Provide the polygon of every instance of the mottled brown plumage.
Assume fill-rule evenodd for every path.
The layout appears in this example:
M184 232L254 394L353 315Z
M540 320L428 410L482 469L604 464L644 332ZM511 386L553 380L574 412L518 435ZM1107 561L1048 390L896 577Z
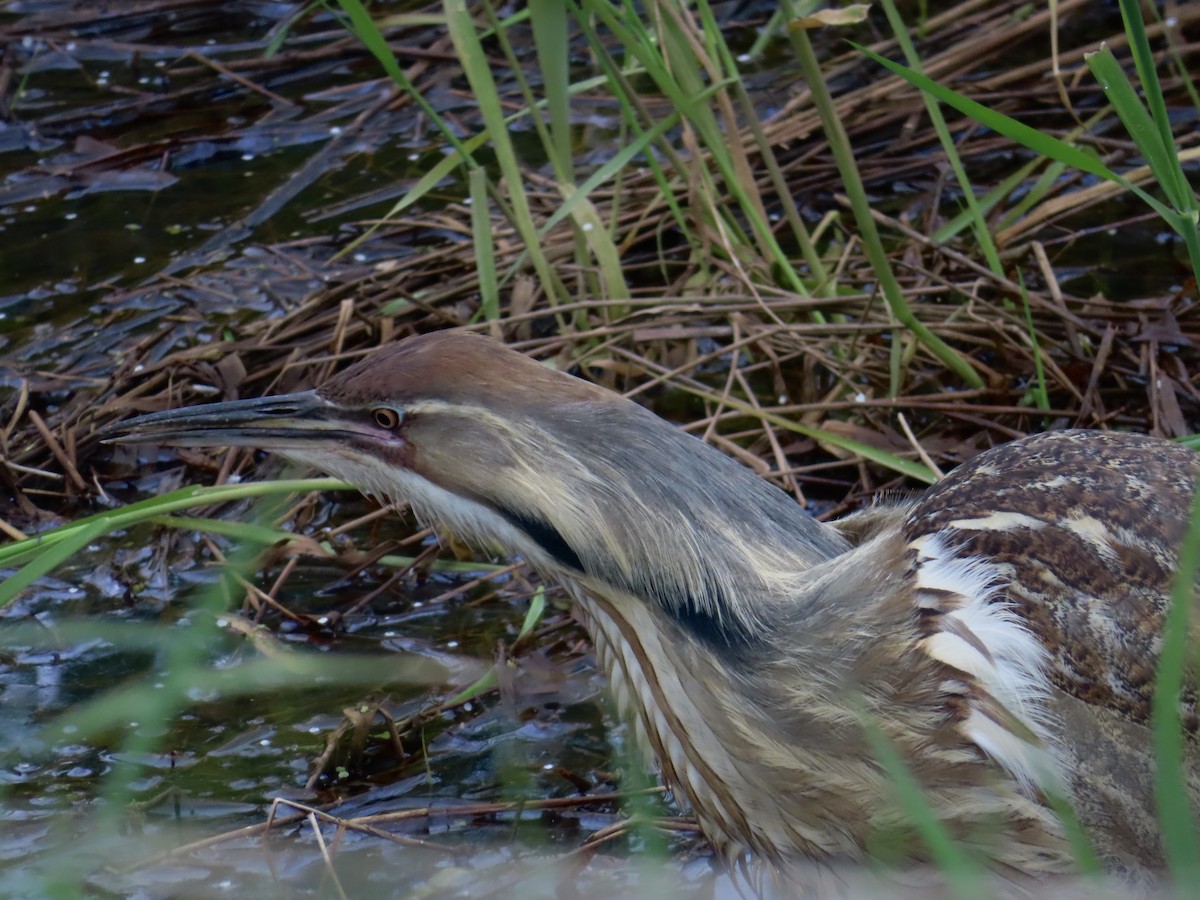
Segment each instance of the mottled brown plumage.
M1196 454L1172 442L1132 434L1068 431L1039 435L993 449L962 466L926 492L909 514L904 529L908 536L947 530L961 553L991 561L1006 584L1005 595L1049 652L1047 674L1057 690L1050 695L1049 709L1059 724L1061 761L1076 808L1100 850L1116 868L1158 867L1162 861L1158 822L1152 801L1155 770L1149 726L1156 667L1178 548L1190 519L1194 486L1199 473ZM1200 802L1195 679L1189 676L1182 694L1180 712L1189 743L1193 804Z
M1027 876L1071 871L1076 863L1045 800L1048 791L1066 792L1113 868L1154 868L1163 858L1154 815L1148 710L1168 591L1199 468L1196 454L1163 440L1074 430L1028 438L982 454L917 498L824 526L740 465L619 396L550 369L481 337L441 332L382 348L312 392L153 414L127 423L124 438L187 445L237 444L277 450L415 509L419 517L522 556L574 595L618 705L665 780L695 812L709 841L732 863L748 855L780 874L800 860L857 860L882 839L903 859L926 858L869 742L867 727L885 735L922 786L939 820L1004 875ZM1183 700L1188 726L1189 778L1197 779L1194 689Z
M960 538L960 551L994 561L1009 581L1008 593L1043 644L1057 648L1051 675L1058 686L1082 700L1112 708L1141 725L1149 722L1155 658L1169 600L1163 589L1173 577L1177 551L1190 517L1192 492L1197 474L1196 455L1178 444L1139 435L1071 431L1044 434L996 448L965 464L927 492L910 514L904 530L910 536L951 528ZM1196 732L1195 693L1190 688L1184 701L1188 731ZM1047 574L1035 579L1017 577L1034 567Z

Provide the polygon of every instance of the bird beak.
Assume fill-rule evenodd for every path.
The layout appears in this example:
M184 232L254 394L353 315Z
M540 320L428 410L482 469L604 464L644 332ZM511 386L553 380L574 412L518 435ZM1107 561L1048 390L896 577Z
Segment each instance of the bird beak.
M106 443L154 443L179 447L244 446L274 450L303 449L330 442L361 430L339 413L338 408L313 391L299 393L202 405L152 413L116 423L102 430L101 439Z

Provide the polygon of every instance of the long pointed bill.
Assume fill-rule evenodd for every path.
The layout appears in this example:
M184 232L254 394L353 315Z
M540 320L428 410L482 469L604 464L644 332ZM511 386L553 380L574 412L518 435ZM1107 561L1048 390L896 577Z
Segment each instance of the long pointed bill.
M107 443L154 443L182 447L245 446L269 450L304 449L328 444L362 431L362 425L348 420L345 413L313 391L218 403L152 413L116 423L103 431L103 440Z

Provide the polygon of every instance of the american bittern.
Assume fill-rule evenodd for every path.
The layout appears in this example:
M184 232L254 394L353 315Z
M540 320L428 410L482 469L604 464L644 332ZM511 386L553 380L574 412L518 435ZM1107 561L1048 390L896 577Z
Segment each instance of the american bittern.
M520 555L575 596L618 705L669 785L694 811L707 838L728 861L752 857L774 870L799 860L861 859L873 834L905 831L888 776L871 748L867 725L893 745L943 824L1003 872L1033 874L1069 871L1076 865L1047 797L1067 795L1110 867L1158 866L1163 856L1153 797L1154 764L1148 721L1165 609L1199 469L1195 453L1167 441L1123 434L1068 430L1029 438L985 452L918 497L825 526L740 464L616 394L543 366L484 337L446 332L409 339L377 351L310 392L154 413L126 422L119 439L187 446L236 445L268 449L334 474L369 493L411 504L419 519ZM1199 798L1194 690L1189 682L1182 703L1192 800ZM924 852L915 837L905 846L914 860Z

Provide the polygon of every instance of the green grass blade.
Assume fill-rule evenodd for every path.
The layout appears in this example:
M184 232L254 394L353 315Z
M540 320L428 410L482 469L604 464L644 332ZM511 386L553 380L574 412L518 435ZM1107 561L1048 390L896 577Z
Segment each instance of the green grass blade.
M1022 197L1000 220L997 226L999 230L1006 228L1019 220L1030 210L1042 202L1058 182L1067 167L1064 163L1057 161L1051 161L1044 171Z
M925 76L896 63L866 48L851 42L856 49L923 92L930 93L939 100L967 115L989 128L1047 157L1119 185L1133 193L1149 205L1175 229L1179 230L1179 217L1168 207L1143 190L1109 169L1095 156L1006 116L937 83Z
M982 210L940 109L931 95L922 94L927 111L944 153L961 188L974 233L990 269L996 276L1003 277L1003 269L998 252ZM912 70L920 72L920 59L910 39L907 28L896 7L894 0L882 0L882 5L894 35Z
M545 606L545 586L539 586L535 592L518 634L517 642L530 635L544 614Z
M546 149L561 180L574 182L574 156L572 150L572 133L570 115L570 77L569 56L570 40L566 5L558 0L530 0L529 9L534 41L550 124L551 144Z
M165 515L155 517L150 520L153 524L175 529L215 534L233 539L243 543L270 546L281 543L302 542L316 546L316 542L308 536L256 523L221 519Z
M1172 137L1166 142L1121 66L1108 48L1104 47L1099 51L1085 55L1086 63L1101 86L1110 103L1175 210L1183 211L1190 206L1191 190L1182 179Z
M1049 411L1050 407L1044 369L1044 365L1037 330L1034 324L1028 294L1023 277L1018 270L1017 277L1021 291L1022 304L1030 342L1031 351L1035 366L1035 385L1032 390L1034 401L1038 408L1044 411Z
M898 802L925 845L938 869L945 877L949 888L955 895L965 899L978 897L984 874L979 865L972 860L939 820L918 783L891 742L878 726L870 721L864 721L863 726L870 748L888 777Z
M550 265L538 240L520 168L507 128L506 119L489 63L474 22L467 9L465 0L445 0L443 6L451 39L477 102L493 147L501 174L505 181L512 210L512 224L525 244L535 271L548 299L553 303L567 298L567 293Z
M1034 159L1024 164L977 200L976 204L980 214L985 215L993 210L1007 197L1030 177L1035 169L1042 164L1042 160ZM951 218L933 232L931 238L940 244L950 240L964 229L973 225L976 215L972 209L966 208Z
M323 0L311 0L311 1L282 22L280 27L275 28L263 52L264 58L271 58L278 53L287 39L292 36L294 26L306 19L315 9L327 6Z
M465 702L491 690L497 683L498 679L494 665L470 685L447 700L445 704L453 706ZM544 587L539 586L532 599L515 642L528 636L543 616L545 608L545 594Z
M790 431L839 448L855 454L905 476L930 484L937 482L937 477L926 465L906 459L864 443L769 412L729 395L716 395L680 382L678 387L697 396L725 407L737 410L783 430Z
M416 102L446 140L460 156L473 164L469 153L458 139L454 132L434 108L407 78L377 25L359 0L337 0L348 21L347 28L379 62L388 76Z
M1181 169L1175 149L1175 140L1171 128L1171 121L1158 77L1154 54L1150 46L1141 10L1136 0L1119 0L1123 23L1143 91L1150 110L1150 117L1157 128L1158 142L1166 156L1161 174L1156 168L1155 174L1176 207L1181 210L1187 208L1175 200L1185 192L1191 196ZM1168 185L1162 178L1170 171L1172 184ZM1102 52L1112 53L1106 48L1102 48Z
M590 51L600 67L603 79L617 102L622 126L638 139L645 131L643 123L650 120L638 93L630 79L644 75L636 61L621 65L611 53L614 43L597 30L598 19L579 7L575 0L567 0L578 27L587 42ZM645 161L659 189L659 198L669 209L673 223L688 246L695 246L697 242L694 232L694 223L678 198L668 170L683 171L683 163L670 141L663 139L657 142L656 150L661 152L646 154ZM676 111L670 115L677 122L680 114Z
M513 565L506 563L498 564L472 560L437 559L425 564L430 571L448 574L476 574L482 572L499 572L511 569ZM378 565L401 569L411 567L418 557L394 555L386 555L377 560Z
M695 4L701 19L701 28L711 47L710 53L731 76L729 90L740 108L742 126L748 132L759 157L758 164L752 164L749 158L749 147L740 150L742 165L755 170L764 169L776 202L782 207L783 214L791 229L794 240L808 269L809 277L816 291L825 296L834 296L837 283L832 279L803 219L778 159L772 142L766 133L755 102L750 95L738 66L739 56L734 54L724 38L724 30L710 3L704 0ZM818 309L809 313L814 321L825 322L825 314ZM781 21L781 10L776 10L772 21ZM775 259L775 264L792 266L792 262ZM758 197L759 207L763 205L762 197Z
M496 254L492 234L486 171L477 167L469 172L469 188L471 204L471 218L473 243L481 302L479 313L487 322L497 321L500 316L500 292L497 275Z
M589 176L583 183L571 190L565 198L563 203L546 221L538 232L544 236L568 216L574 215L577 206L602 185L614 178L637 156L645 152L649 146L669 130L677 126L679 121L678 114L671 114L652 128L641 133L636 139L625 146Z
M352 486L332 478L312 478L201 487L190 486L156 497L136 502L115 510L106 510L24 540L0 545L0 566L14 565L27 558L38 555L64 541L73 541L77 532L91 529L95 525L100 526L94 537L134 525L179 510L261 496L328 490L357 490Z
M1081 875L1091 878L1103 878L1105 874L1104 867L1097 856L1087 831L1079 819L1067 798L1054 791L1046 791L1044 795L1046 803L1056 814L1062 827L1064 835L1071 849L1073 859Z
M1163 836L1164 849L1172 879L1181 895L1187 887L1200 884L1200 850L1195 823L1190 807L1180 703L1189 654L1190 617L1194 603L1197 571L1200 567L1200 490L1196 491L1191 520L1179 551L1177 571L1165 624L1152 704L1152 726L1154 737L1156 768L1155 793Z
M863 246L892 314L933 355L972 388L983 388L983 378L972 366L969 360L935 334L913 314L892 267L875 222L849 139L835 107L805 28L790 28L792 46L800 65L832 151L858 227ZM893 396L899 393L901 383L894 377L889 391ZM783 0L783 7L794 20L791 0Z
M188 688L199 688L204 694L225 697L244 697L293 688L299 683L310 682L325 685L380 685L409 683L424 686L444 683L449 672L430 658L400 654L389 655L385 666L378 655L337 655L306 652L291 652L256 658L227 669L215 669L191 658L196 653L195 641L183 636L168 643L168 649L179 645L189 665L181 665L168 676L173 690L161 690L147 679L110 690L90 702L71 709L48 727L58 730L69 727L72 740L85 740L112 732L116 723L127 723L132 709L144 721L164 721L177 710L189 705Z
M374 224L346 247L338 252L338 258L345 255L367 240L384 221L395 217L417 203L447 179L470 158L469 154L476 152L488 142L489 135L486 131L461 142L462 147L469 156L465 157L454 150L440 158L384 215L381 222ZM571 93L585 93L602 85L606 80L602 77L595 77L570 86ZM516 122L530 114L530 110L521 110L506 119L506 125ZM506 275L502 282L508 280Z
M367 241L384 222L397 216L411 206L416 204L450 176L454 171L462 166L468 159L455 150L442 157L385 213L380 222L373 224L362 234L337 253L335 258L340 258L352 252L361 244ZM488 134L484 132L461 143L467 154L477 151L487 143Z
M639 63L661 92L669 98L684 123L694 131L697 140L719 174L722 189L718 190L713 174L708 167L697 165L680 166L680 176L697 178L697 191L707 193L709 214L716 216L721 205L716 198L729 195L742 217L725 216L719 226L727 232L736 234L741 228L740 217L753 233L764 257L777 263L775 270L788 289L808 297L809 291L778 242L770 222L766 220L754 186L738 175L740 170L729 143L739 138L722 132L712 111L709 96L727 90L735 80L735 76L719 73L700 73L694 51L674 17L683 14L668 6L661 11L662 31L657 38L648 34L627 7L624 19L607 0L581 0L583 8L576 17L592 16L605 25L633 58ZM732 240L735 245L744 239L739 236Z
M7 606L24 590L40 577L44 576L81 550L108 530L104 521L92 521L86 525L73 529L70 534L52 545L48 546L33 559L17 572L0 583L0 610Z

